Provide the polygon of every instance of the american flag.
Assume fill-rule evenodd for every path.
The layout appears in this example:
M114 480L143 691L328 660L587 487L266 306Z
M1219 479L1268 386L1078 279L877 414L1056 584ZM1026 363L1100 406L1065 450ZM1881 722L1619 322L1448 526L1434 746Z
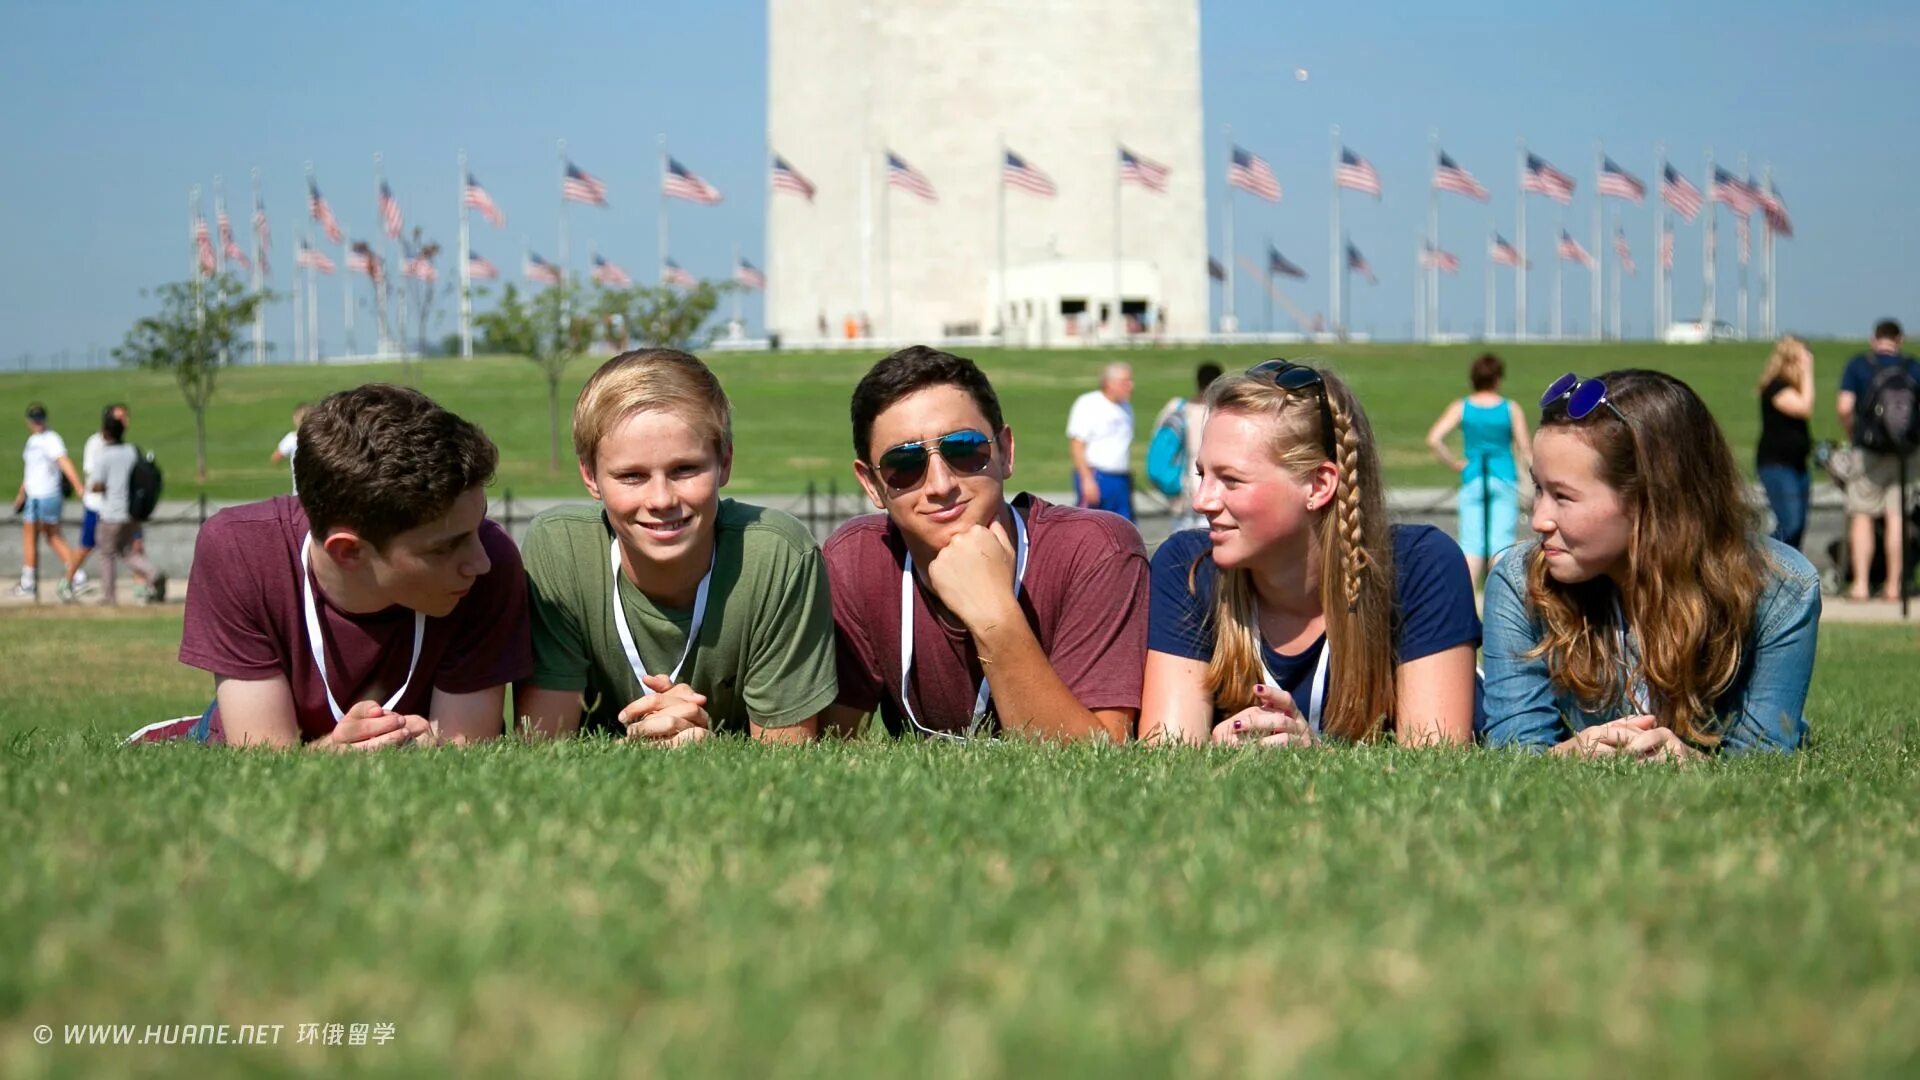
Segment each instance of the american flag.
M1267 271L1270 276L1281 276L1300 279L1305 279L1307 275L1304 269L1286 259L1271 243L1268 247L1268 260Z
M1380 198L1381 187L1378 175L1373 166L1364 159L1343 146L1341 150L1339 162L1335 170L1336 188L1349 188Z
M478 253L470 250L468 257L468 275L471 280L497 280L500 275L497 267Z
M765 274L744 258L740 258L735 268L734 275L734 281L747 289L764 290L766 283Z
M1596 266L1593 258L1564 228L1561 233L1557 249L1558 257L1563 260L1576 262L1590 269Z
M268 220L261 199L256 195L253 217L253 223L258 249L259 264L263 277L270 276L269 257L271 242Z
M1542 194L1564 205L1570 204L1575 187L1573 179L1536 155L1529 153L1526 159L1526 167L1521 186L1523 193L1530 192Z
M1225 281L1225 267L1216 259L1209 257L1207 261L1207 272L1210 279L1216 281Z
M1046 175L1010 149L1004 152L1003 173L1003 183L1007 186L1021 189L1040 196L1051 198L1057 196L1057 187Z
M1664 167L1661 190L1662 199L1688 222L1694 221L1703 207L1702 197L1698 189L1688 181L1670 164Z
M296 257L296 266L311 269L323 274L335 274L336 264L324 253L311 247L304 240L298 249Z
M1715 167L1710 193L1713 201L1727 205L1732 212L1743 219L1749 216L1758 203L1757 194L1743 181L1721 168Z
M432 262L424 254L416 254L408 259L405 268L406 276L429 282L437 281L437 271Z
M523 268L523 276L528 280L547 285L560 285L560 272L558 268L535 253L528 252Z
M234 234L229 217L222 203L216 210L217 226L223 255L245 269L251 269L251 264L244 252L238 244Z
M664 195L704 205L716 205L722 202L722 195L718 190L677 161L669 157L666 163L666 170L663 176L662 189Z
M337 243L342 242L342 232L329 205L319 191L316 184L310 178L309 183L310 194L309 207L311 219L320 224L330 242Z
M1227 172L1227 182L1229 186L1243 189L1266 201L1277 203L1281 198L1281 188L1269 164L1262 158L1237 146L1232 146L1229 168Z
M608 288L622 289L630 287L633 283L631 277L619 266L596 253L592 257L593 270L591 276L591 281Z
M1786 238L1793 238L1793 229L1783 201L1769 179L1765 187L1761 189L1757 193L1769 227L1773 233Z
M772 156L771 175L772 188L777 191L783 190L804 197L807 201L812 202L817 190L816 186L796 170L792 165L779 155Z
M1673 228L1669 225L1664 231L1661 246L1661 264L1664 269L1671 270L1674 264L1674 244L1675 236Z
M214 275L216 268L216 259L209 229L204 219L196 209L193 227L193 237L201 275L206 276Z
M678 265L673 259L667 258L662 269L662 282L684 288L692 288L697 286L698 282L694 275Z
M1636 275L1636 269L1624 229L1616 228L1614 243L1614 251L1620 265L1628 275Z
M1489 257L1494 264L1516 267L1522 267L1524 262L1519 251L1496 232L1492 238L1489 250Z
M1596 194L1629 200L1638 206L1643 202L1645 191L1644 183L1620 167L1609 158L1603 158L1603 166L1596 182Z
M932 186L926 177L909 165L895 153L888 151L886 155L888 179L889 186L903 189L929 202L937 201L937 197Z
M1365 259L1355 245L1350 242L1346 244L1347 265L1350 270L1361 273L1370 284L1377 284L1377 279Z
M1436 190L1458 193L1483 202L1490 200L1488 190L1446 153L1440 152L1438 158L1432 184Z
M1739 247L1739 260L1742 265L1749 263L1751 250L1750 220L1749 216L1741 216L1737 218L1736 224Z
M353 244L347 259L347 272L364 274L376 281L382 280L383 269L379 258L365 242Z
M404 223L401 211L387 183L382 179L379 187L378 208L384 231L389 238L397 238L401 235Z
M470 171L466 174L463 198L463 205L476 209L491 224L497 228L505 228L506 218Z
M1158 193L1165 193L1170 172L1169 168L1135 153L1122 146L1119 150L1118 162L1121 183L1133 183Z
M584 203L603 207L607 206L606 191L604 183L588 174L568 160L563 173L562 190L563 200Z
M1461 265L1458 255L1429 246L1423 249L1421 262L1423 266L1447 273L1458 273Z

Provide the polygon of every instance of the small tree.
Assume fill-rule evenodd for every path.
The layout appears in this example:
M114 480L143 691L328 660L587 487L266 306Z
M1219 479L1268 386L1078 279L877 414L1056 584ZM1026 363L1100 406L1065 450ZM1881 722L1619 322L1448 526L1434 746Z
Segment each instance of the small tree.
M418 351L423 357L428 354L427 332L436 302L442 293L437 278L427 279L408 273L404 286L407 291L412 313L416 315ZM424 259L430 266L443 249L439 243L425 237L422 229L417 226L412 231L411 244L404 237L401 242L403 253L410 265L415 258Z
M703 344L712 336L701 337L700 331L716 309L722 292L735 286L702 281L692 288L638 285L623 289L600 289L595 299L593 313L609 344L618 352L633 347L688 347Z
M112 355L123 365L171 372L194 416L196 431L196 479L201 485L207 481L206 410L215 391L219 369L239 353L243 337L250 334L258 306L275 298L267 292L253 292L235 276L222 274L208 280L170 283L159 287L160 313L140 319Z
M488 350L524 356L540 367L547 381L550 435L550 474L560 472L559 408L559 386L568 365L589 349L592 341L592 320L578 311L571 285L554 285L534 294L530 300L522 297L515 285L507 284L498 303L493 309L473 317Z

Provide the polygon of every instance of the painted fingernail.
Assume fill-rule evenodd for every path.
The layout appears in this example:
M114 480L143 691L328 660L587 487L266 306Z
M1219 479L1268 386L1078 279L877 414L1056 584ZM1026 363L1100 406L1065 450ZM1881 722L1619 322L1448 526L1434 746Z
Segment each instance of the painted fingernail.
M1242 730L1244 721L1236 719L1233 724L1234 729L1237 731Z

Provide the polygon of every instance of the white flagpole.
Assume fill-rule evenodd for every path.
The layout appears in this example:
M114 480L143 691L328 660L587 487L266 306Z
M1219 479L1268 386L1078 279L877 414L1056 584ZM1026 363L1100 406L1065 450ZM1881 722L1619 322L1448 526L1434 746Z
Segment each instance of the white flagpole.
M872 307L873 260L874 232L872 188L874 162L870 145L862 147L861 160L860 207L860 311L863 317Z
M248 225L253 233L253 252L252 287L256 297L263 292L264 280L263 272L264 252L259 240L259 229L250 214ZM254 331L254 361L256 365L265 364L266 357L265 303L256 304ZM256 209L261 206L260 175L258 167L251 169L253 204Z
M1529 263L1526 229L1526 142L1522 137L1518 143L1517 170L1519 185L1517 189L1517 200L1516 243L1519 256L1518 264L1515 268L1515 341L1527 340L1526 312L1527 286Z
M1440 333L1439 306L1440 270L1437 263L1437 254L1440 249L1438 230L1439 190L1429 176L1429 206L1427 243L1429 255L1426 266L1426 317L1428 336L1436 341ZM1429 165L1437 170L1440 143L1437 128L1431 128Z
M1117 135L1114 140L1115 156L1112 163L1114 170L1113 227L1113 264L1112 268L1113 284L1112 317L1118 319L1121 302L1122 287L1121 274L1122 244L1122 182L1119 158L1121 143ZM1230 307L1231 300L1224 300L1224 304Z
M1701 321L1708 340L1712 339L1717 306L1716 253L1717 213L1715 196L1713 155L1710 146L1706 152L1706 166L1703 178L1704 209L1708 216L1703 233L1703 295L1701 305Z
M337 268L342 280L344 311L346 353L350 355L357 352L357 339L354 329L354 306L351 287L352 273L350 264L351 256L351 233L347 226L336 219L341 235L342 259Z
M389 352L391 345L388 338L389 328L384 308L383 283L380 277L369 275L375 298L375 306L378 323L379 339L377 350L383 356ZM384 237L386 232L384 217L378 204L379 187L382 176L382 154L375 151L373 158L376 177L376 223L377 235ZM388 261L388 266L383 269L383 276L391 273L392 242L390 238L383 242L376 241L378 248L384 249L384 256Z
M1492 244L1493 230L1490 226L1485 262L1486 267L1485 308L1482 335L1483 340L1490 342L1495 338L1496 303L1496 277L1495 264L1492 257Z
M320 361L320 350L318 330L317 297L317 269L310 266L307 269L307 286L308 294L307 311L308 325L307 336L308 358L315 363ZM311 249L310 238L307 245Z
M1777 312L1774 285L1774 233L1771 216L1763 213L1762 282L1761 286L1762 324L1762 334L1770 340L1776 337ZM1772 172L1770 164L1764 167L1764 181L1768 194L1772 193Z
M1551 312L1551 339L1557 342L1562 339L1562 319L1564 260L1559 251L1557 239L1554 263L1554 294ZM1560 231L1565 234L1564 224ZM1564 223L1564 215L1560 220Z
M568 201L565 192L567 166L566 139L555 140L560 168L560 191L558 229L558 280L561 287L561 312L562 326L559 331L565 334L565 325L569 316L570 299L568 287L570 278Z
M1739 262L1737 309L1737 337L1744 341L1749 335L1748 302L1748 267L1751 242L1751 211L1749 211L1745 233L1749 241L1739 248ZM1748 174L1747 158L1744 153L1739 156L1738 174L1743 180Z
M1227 183L1223 205L1223 254L1221 260L1225 272L1221 329L1224 333L1235 333L1238 329L1236 310L1236 291L1235 240L1233 224L1234 199L1232 184ZM1229 151L1229 166L1233 149L1231 125L1224 127Z
M669 223L666 190L668 152L665 134L660 132L657 136L659 156L658 257L658 269L662 286L666 283L666 268L670 253Z
M218 219L225 213L224 202L223 176L216 174L213 179L213 184L215 211L215 227L217 231ZM225 252L224 237L215 234L212 239L212 246L216 274L223 273L225 268Z
M1605 338L1603 320L1603 288L1607 263L1607 254L1603 240L1603 230L1604 200L1598 188L1599 179L1604 166L1604 152L1601 144L1596 141L1596 153L1595 186L1592 192L1593 208L1593 256L1597 261L1595 267L1590 268L1591 313L1590 338L1597 341Z
M998 233L998 270L994 312L986 327L989 333L997 336L1002 347L1008 343L1006 312L1007 282L1007 205L1005 169L1007 162L1007 145L1003 132L999 141L999 159L996 163L995 178L997 189Z
M201 274L198 250L197 223L197 213L200 196L200 188L197 184L190 187L189 202L189 238L190 280L196 282L196 293Z
M471 307L470 248L469 210L465 193L468 185L468 164L465 152L463 148L458 152L459 234L459 272L461 355L463 359L472 359L473 353Z
M892 340L895 334L893 319L893 285L891 271L892 240L891 223L891 193L893 186L890 175L882 185L879 193L882 240L881 260L883 324L885 339Z
M1653 288L1654 338L1655 342L1664 340L1666 326L1670 319L1666 304L1666 284L1668 277L1664 256L1666 209L1664 194L1666 165L1664 143L1656 146L1657 167L1654 176L1654 207Z
M732 293L731 315L732 321L740 332L744 334L744 325L742 317L742 300L741 293L743 289L736 280ZM733 246L733 272L737 279L740 267L740 249L737 241Z
M295 259L291 266L294 274L294 287L291 293L291 303L293 319L292 354L294 362L303 362L306 358L306 350L304 314L304 283L302 279L303 268L298 257L298 242L295 241Z
M1426 256L1425 240L1421 239L1415 246L1414 302L1413 309L1414 333L1415 340L1420 340L1424 336L1431 338L1431 331L1425 331L1427 292L1426 268L1428 263Z
M1340 128L1335 124L1331 129L1330 177L1331 182L1329 296L1329 319L1327 329L1338 336L1344 337L1342 304L1344 255L1341 246L1342 235L1340 224L1340 189L1337 177L1340 153Z

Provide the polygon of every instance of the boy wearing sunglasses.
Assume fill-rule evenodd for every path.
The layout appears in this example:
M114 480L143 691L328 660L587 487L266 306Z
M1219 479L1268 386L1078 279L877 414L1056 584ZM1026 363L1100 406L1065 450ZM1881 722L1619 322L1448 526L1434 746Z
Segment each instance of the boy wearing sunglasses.
M1113 514L1055 506L1024 492L1009 500L1004 487L1013 474L1015 441L987 377L969 360L919 345L881 359L860 382L852 399L856 476L880 514L857 518L841 528L824 546L833 597L839 696L822 717L824 729L850 734L874 711L890 732L953 739L1013 732L1038 737L1127 739L1138 715L1146 634L1148 568L1140 536L1131 524Z
M713 372L694 356L676 350L643 349L613 357L589 379L575 405L572 428L581 479L598 505L554 508L536 517L523 546L533 617L534 671L515 688L515 713L536 735L563 736L585 729L664 746L691 742L715 733L746 733L773 742L812 738L817 714L835 699L832 615L820 549L804 526L790 515L720 497L733 460L730 403Z

